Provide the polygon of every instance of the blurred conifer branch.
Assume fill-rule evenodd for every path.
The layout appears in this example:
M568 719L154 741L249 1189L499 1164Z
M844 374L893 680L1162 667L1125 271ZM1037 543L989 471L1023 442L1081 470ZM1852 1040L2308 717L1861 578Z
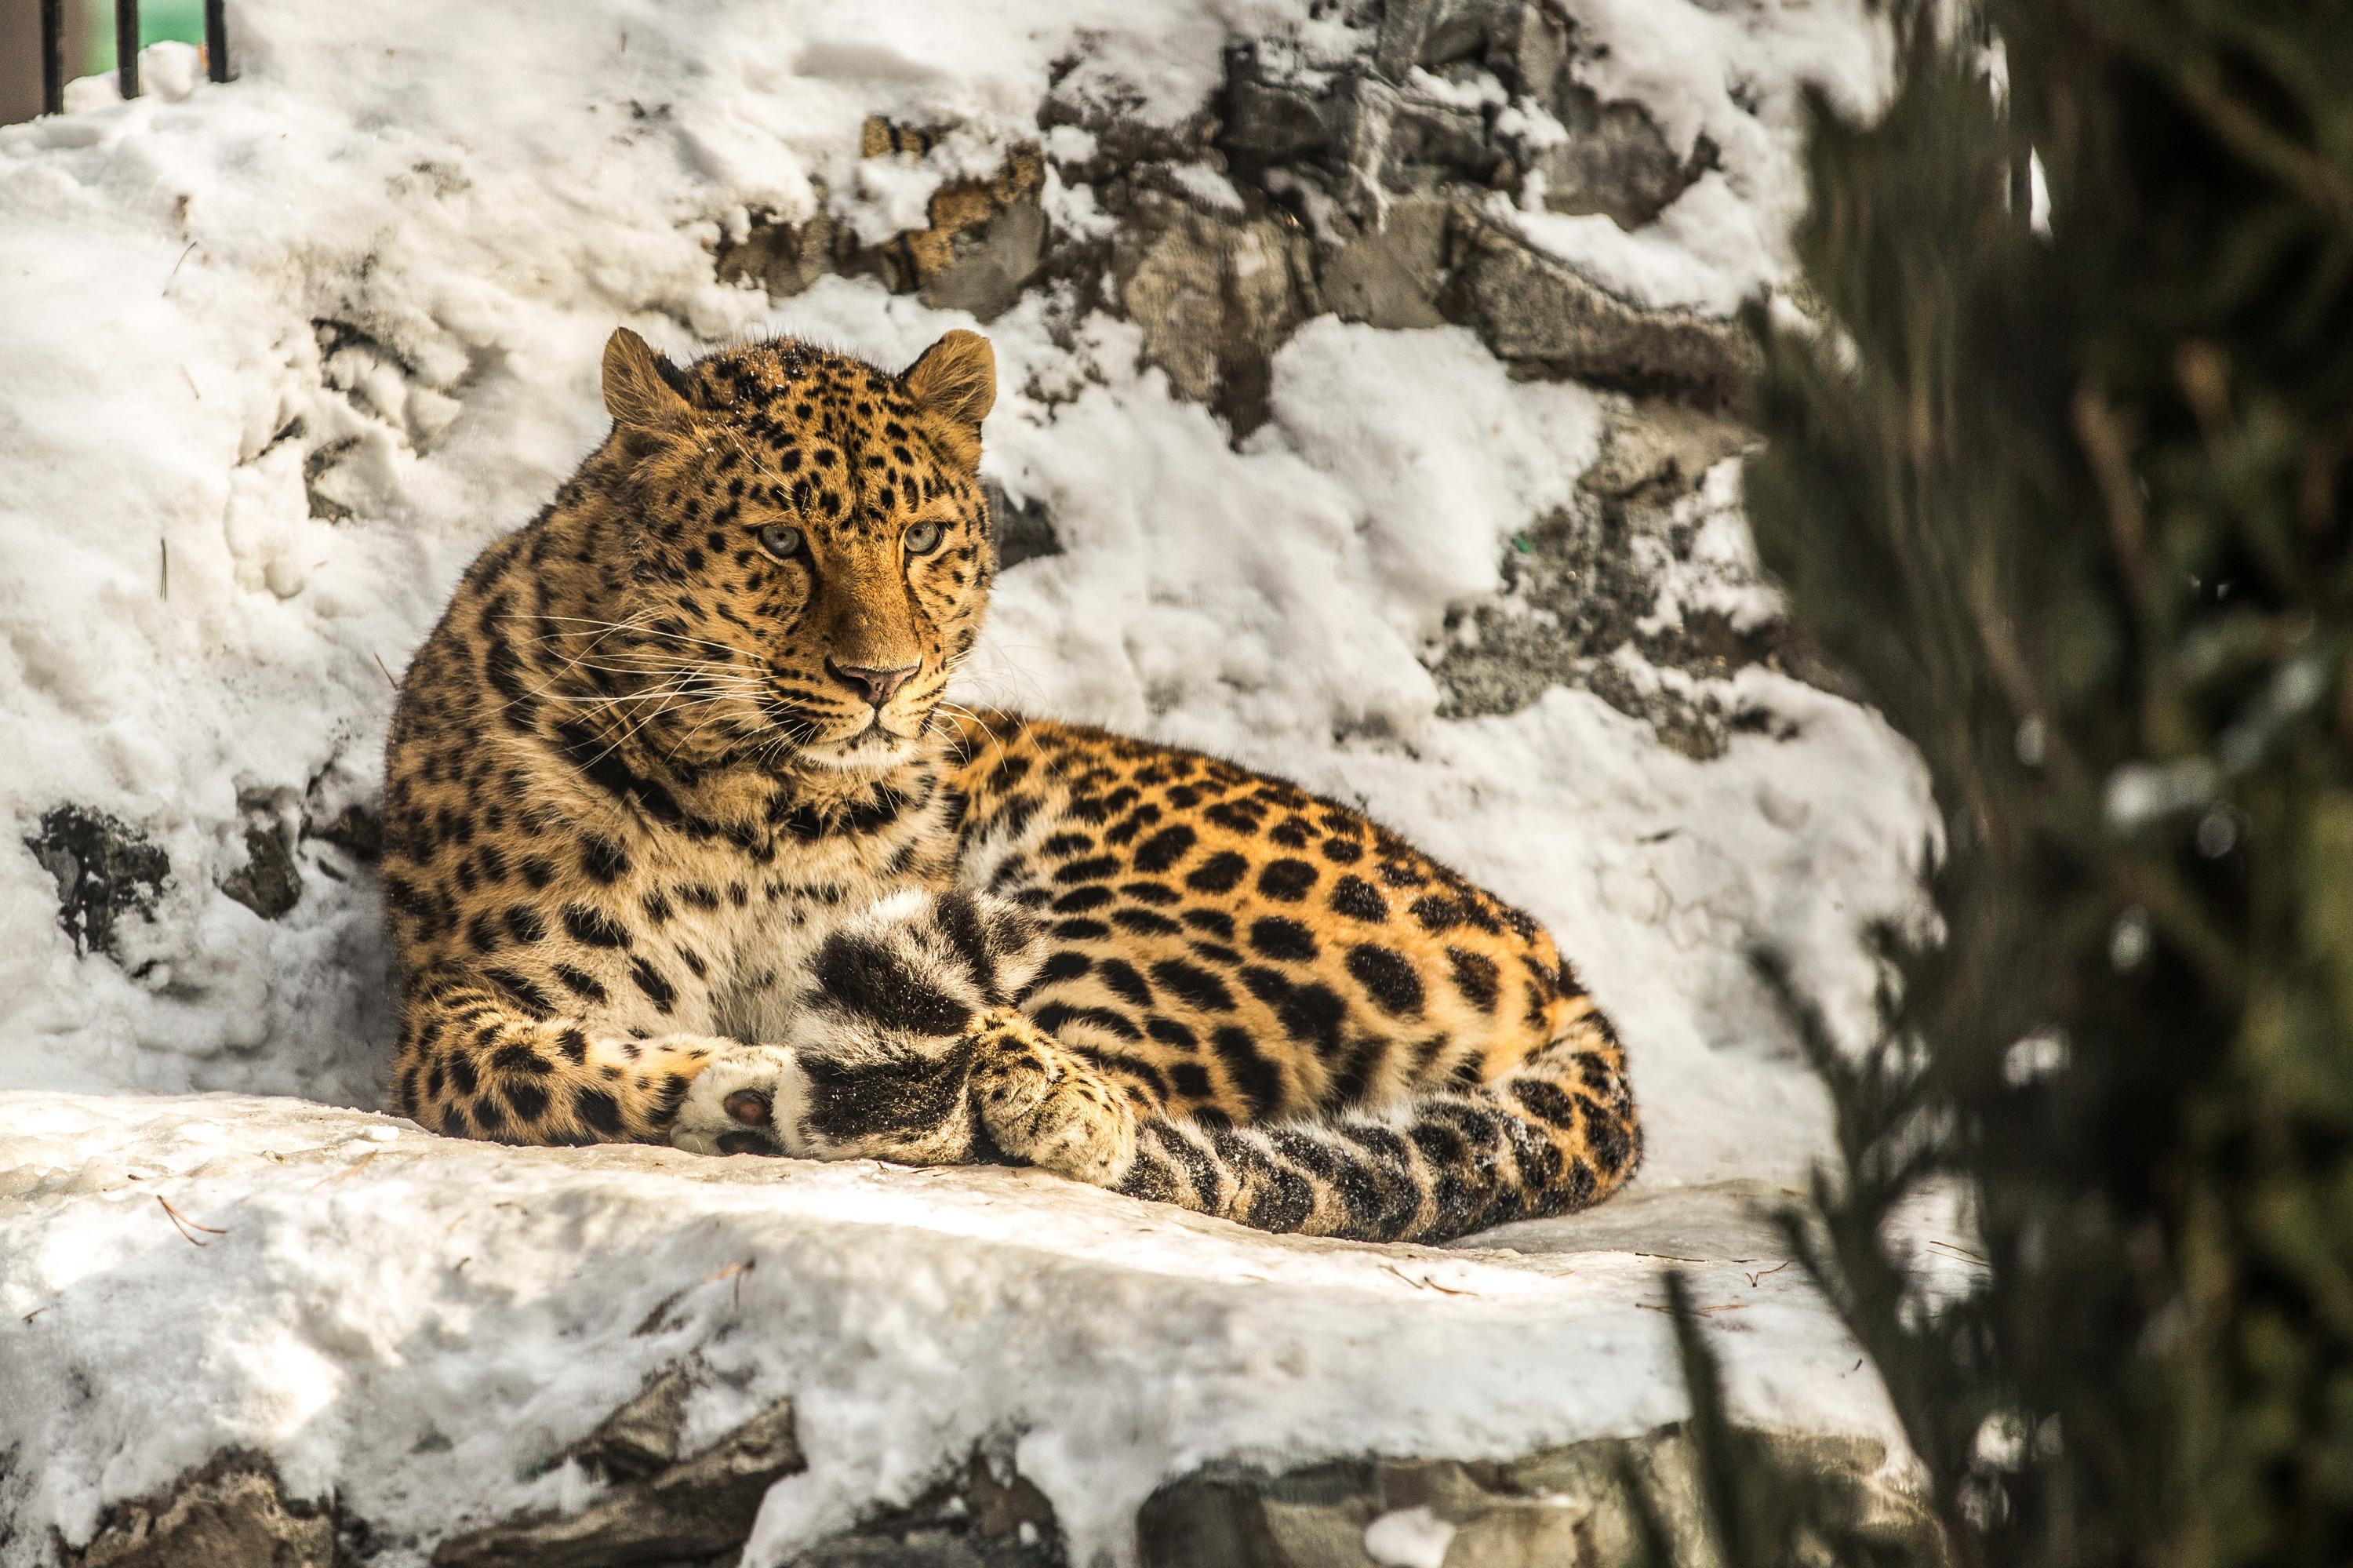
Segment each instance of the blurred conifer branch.
M1765 352L1751 411L1770 443L1747 480L1758 544L1808 633L1854 673L1928 762L1946 819L1946 842L1926 847L1941 930L1933 944L1891 937L1881 1039L1834 1042L1769 954L1759 959L1834 1097L1842 1163L1784 1224L1881 1371L1926 1472L1953 1563L2006 1567L2353 1562L2353 578L2346 466L2353 457L2353 8L2238 0L1991 0L1964 25L1896 7L1901 84L1883 120L1864 129L1813 104L1812 211L1798 238L1817 319L1752 318ZM1712 1360L1686 1302L1678 1323L1725 1563L1894 1562L1804 1478L1784 1476L1725 1419ZM1932 1298L1890 1222L1938 1188L1967 1193L1989 1269L1959 1300ZM2049 191L2048 226L2029 221L2030 164Z

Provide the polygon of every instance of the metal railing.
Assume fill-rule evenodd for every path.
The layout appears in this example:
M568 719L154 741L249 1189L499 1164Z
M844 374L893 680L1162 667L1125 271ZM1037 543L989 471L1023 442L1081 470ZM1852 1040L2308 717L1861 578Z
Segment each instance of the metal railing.
M65 81L65 10L69 0L40 0L43 112L57 113L63 110ZM113 0L117 62L116 72L121 96L126 100L139 96L140 0ZM204 0L207 74L214 82L227 82L231 77L225 13L227 0Z

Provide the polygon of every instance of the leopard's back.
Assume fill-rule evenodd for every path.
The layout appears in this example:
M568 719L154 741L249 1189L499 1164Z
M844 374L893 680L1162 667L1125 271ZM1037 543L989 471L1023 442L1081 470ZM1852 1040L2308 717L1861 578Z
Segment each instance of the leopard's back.
M1074 1042L1181 1116L1247 1123L1400 1103L1435 1087L1499 1079L1545 1046L1573 1039L1614 1062L1620 1050L1609 1026L1540 924L1353 809L1220 758L1070 724L983 713L965 721L954 780L970 801L964 880L1028 909L1043 924L1049 955L1022 1005L1046 1029Z

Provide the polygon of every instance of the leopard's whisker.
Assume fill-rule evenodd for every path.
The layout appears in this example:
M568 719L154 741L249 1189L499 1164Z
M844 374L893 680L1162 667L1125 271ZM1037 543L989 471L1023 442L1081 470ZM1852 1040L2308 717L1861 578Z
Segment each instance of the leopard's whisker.
M605 637L627 630L648 633L649 641L697 645L717 649L734 657L743 657L744 651L723 642L680 634L656 630L643 620L615 622L592 618L517 613L502 618L511 620L534 620L603 628ZM538 639L544 641L562 636L578 634L558 632Z
M938 705L938 712L959 714L968 719L988 737L993 746L995 761L1000 765L1005 759L1006 752L1003 739L979 714L962 705L943 700Z

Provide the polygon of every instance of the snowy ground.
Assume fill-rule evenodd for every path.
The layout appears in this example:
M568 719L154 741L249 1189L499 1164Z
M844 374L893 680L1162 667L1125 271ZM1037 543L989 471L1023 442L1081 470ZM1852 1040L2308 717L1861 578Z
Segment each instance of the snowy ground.
M1647 1253L1700 1257L1751 1416L1800 1428L1880 1431L1883 1405L1820 1307L1787 1273L1750 1284L1765 1245L1736 1201L1793 1182L1822 1149L1823 1107L1742 958L1770 940L1850 1030L1871 990L1861 925L1910 915L1930 810L1917 762L1870 711L1753 667L1722 695L1777 720L1701 763L1586 694L1558 689L1515 715L1440 721L1434 661L1446 612L1493 594L1510 538L1570 494L1601 440L1602 395L1511 378L1470 334L1311 323L1277 356L1271 422L1242 444L1135 362L1134 328L1097 314L1058 347L1041 294L989 324L1006 393L987 429L991 474L1050 511L1065 548L1003 581L976 697L1206 746L1355 800L1546 919L1628 1039L1651 1141L1637 1192L1593 1216L1455 1257L1273 1241L1021 1175L712 1163L644 1150L516 1151L432 1142L373 1118L389 1030L373 879L321 826L374 800L391 683L472 553L529 515L600 434L596 351L621 321L678 354L754 333L812 334L897 365L964 318L836 278L786 301L715 281L710 247L755 210L806 217L821 184L849 220L887 234L944 172L1034 130L1050 74L1166 122L1201 106L1229 35L1340 52L1346 29L1299 0L964 5L256 0L233 9L243 79L223 89L155 50L157 95L0 131L0 1445L46 1460L0 1471L0 1562L19 1563L227 1444L248 1445L397 1534L543 1495L563 1478L518 1479L690 1346L732 1374L697 1416L713 1428L786 1388L800 1401L814 1467L772 1497L754 1563L917 1480L986 1429L1023 1429L1022 1460L1083 1547L1112 1549L1155 1479L1216 1454L1493 1453L1670 1418L1678 1408ZM1571 5L1679 144L1710 133L1723 164L1635 235L1529 215L1530 229L1606 281L1641 274L1658 299L1716 309L1785 269L1796 75L1817 70L1862 99L1873 55L1855 5ZM127 923L121 961L75 952L26 835L60 803L111 813L164 850L174 869L153 919ZM226 895L257 823L296 838L301 900L270 921ZM965 126L923 170L859 166L858 125L871 113ZM1712 577L1666 585L1665 609L1757 606L1736 514L1720 507ZM758 1264L633 1336L655 1300L748 1257ZM228 1233L192 1247L153 1199ZM1082 217L1086 194L1055 185L1049 209Z

